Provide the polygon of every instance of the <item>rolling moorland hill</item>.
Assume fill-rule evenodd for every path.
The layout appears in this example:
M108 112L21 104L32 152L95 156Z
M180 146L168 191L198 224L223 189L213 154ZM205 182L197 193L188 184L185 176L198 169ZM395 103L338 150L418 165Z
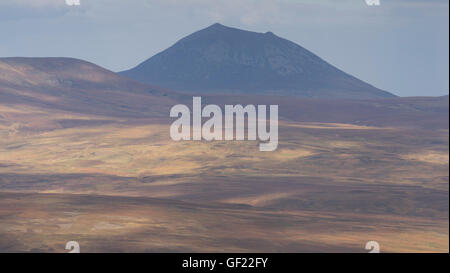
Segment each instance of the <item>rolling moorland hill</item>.
M91 63L81 60L69 58L0 58L0 103L28 105L45 108L51 110L59 110L101 115L128 117L166 116L169 105L176 104L170 97L168 91L148 85L142 84L124 77Z
M17 105L38 107L51 112L60 111L119 118L131 118L168 117L170 107L180 103L192 106L192 94L180 93L131 80L94 64L81 60L69 58L0 58L0 105ZM203 96L203 104L263 104L279 104L281 119L290 121L313 122L332 122L374 126L398 126L431 129L448 129L449 97L388 98L363 100L345 99L336 100L332 99L302 98L250 94L238 95L209 94Z

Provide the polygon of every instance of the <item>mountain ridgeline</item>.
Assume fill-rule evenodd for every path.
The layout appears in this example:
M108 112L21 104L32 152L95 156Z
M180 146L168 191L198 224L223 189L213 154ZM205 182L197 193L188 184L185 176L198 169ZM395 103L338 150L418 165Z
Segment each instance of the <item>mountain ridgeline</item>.
M215 24L182 39L169 48L147 60L131 70L121 72L122 75L145 83L149 83L178 91L193 93L264 94L313 98L367 99L396 97L392 94L379 89L348 74L331 65L316 55L295 43L279 37L270 32L264 33L257 33L224 26L220 24Z

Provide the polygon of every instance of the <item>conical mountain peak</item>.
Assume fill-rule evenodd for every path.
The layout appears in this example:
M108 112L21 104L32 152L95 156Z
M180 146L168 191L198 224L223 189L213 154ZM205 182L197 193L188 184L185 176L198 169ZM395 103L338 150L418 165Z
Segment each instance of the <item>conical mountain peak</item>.
M347 74L326 62L316 55L297 44L277 36L271 32L259 33L226 26L216 23L185 37L166 50L154 56L131 70L122 72L124 75L140 81L153 84L180 91L203 93L235 93L289 95L301 97L340 98L368 98L391 97L392 94L378 89Z

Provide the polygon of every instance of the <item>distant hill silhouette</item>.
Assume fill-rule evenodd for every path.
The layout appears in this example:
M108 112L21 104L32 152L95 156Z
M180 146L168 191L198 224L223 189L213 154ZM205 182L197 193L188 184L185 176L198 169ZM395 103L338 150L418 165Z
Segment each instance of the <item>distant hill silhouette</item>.
M120 72L125 76L143 82L157 85L175 90L200 93L235 93L285 95L300 97L317 98L342 98L363 99L396 97L391 93L378 89L336 68L304 48L292 42L277 36L270 32L264 33L257 33L224 26L220 24L215 24L182 39L169 48L147 60L131 70Z
M178 104L192 105L192 94L182 94L141 83L127 78L89 62L70 58L0 58L0 127L4 118L8 119L10 114L1 112L2 106L32 107L46 113L56 114L69 112L107 117L132 118L168 118L171 106ZM228 94L212 94L203 96L203 103L223 105L232 104L275 104L280 105L280 120L308 122L329 122L376 126L396 126L435 129L448 129L448 113L449 103L448 96L438 97L389 98L364 100L344 99L302 98L250 94L237 96Z

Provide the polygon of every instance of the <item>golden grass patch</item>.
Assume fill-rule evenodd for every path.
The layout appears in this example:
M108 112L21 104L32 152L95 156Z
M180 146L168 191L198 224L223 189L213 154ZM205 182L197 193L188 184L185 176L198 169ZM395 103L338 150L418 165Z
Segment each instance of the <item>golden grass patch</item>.
M428 151L424 151L420 153L413 153L400 156L404 159L408 160L424 162L432 164L443 165L448 165L449 163L449 153L441 152Z

